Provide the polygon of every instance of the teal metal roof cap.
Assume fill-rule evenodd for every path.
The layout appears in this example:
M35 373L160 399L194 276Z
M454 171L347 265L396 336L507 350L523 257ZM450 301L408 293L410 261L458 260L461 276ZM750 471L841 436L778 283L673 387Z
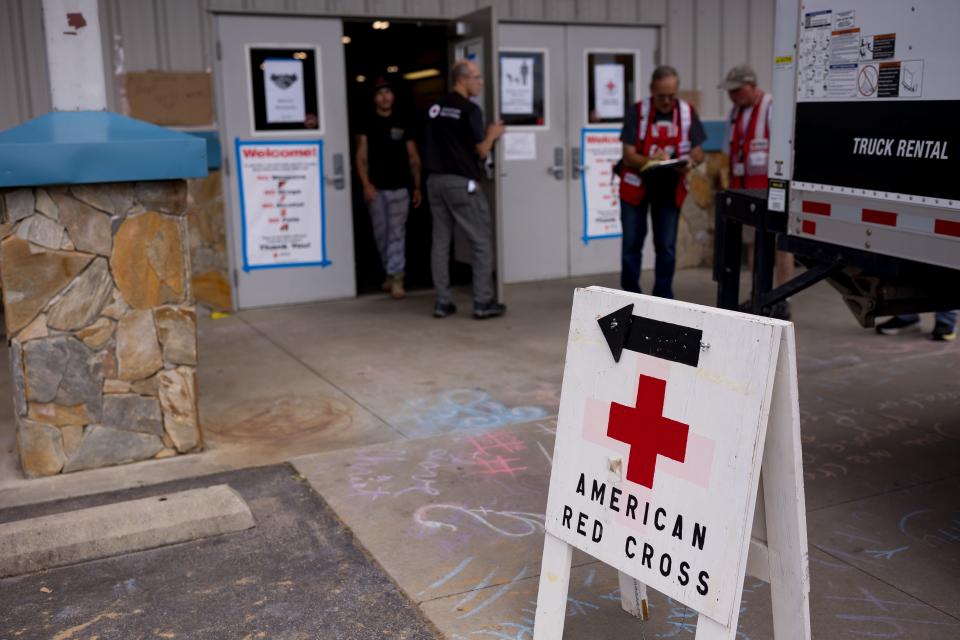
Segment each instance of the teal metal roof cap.
M109 112L99 111L51 112L50 113L0 133L0 187L6 187L160 180L202 177L207 175L207 155L206 142L200 138Z

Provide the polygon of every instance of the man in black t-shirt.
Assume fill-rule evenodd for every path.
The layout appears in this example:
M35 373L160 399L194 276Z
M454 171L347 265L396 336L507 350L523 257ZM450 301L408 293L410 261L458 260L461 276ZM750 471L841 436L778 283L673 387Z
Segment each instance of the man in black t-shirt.
M383 286L396 300L405 296L403 281L405 265L405 224L408 216L412 190L413 207L419 207L422 199L420 188L420 160L409 123L394 112L394 94L390 83L381 77L374 86L374 111L357 136L356 166L370 215L377 247L387 276Z
M647 211L650 210L655 250L655 280L653 295L673 299L672 282L676 260L676 241L680 210L686 194L685 172L703 161L702 143L707 139L704 128L693 106L678 97L679 81L676 70L668 65L655 68L650 85L650 98L640 101L626 111L621 137L623 152L620 188L620 201L622 230L621 289L641 293L639 281L642 261L642 251L647 229ZM654 168L658 161L685 159L687 164L679 168Z
M483 79L478 67L473 62L460 60L452 68L453 92L429 107L425 136L425 164L428 171L427 186L433 224L431 264L436 296L434 317L443 318L455 312L449 281L449 255L454 222L463 229L471 244L473 256L473 316L478 319L500 316L505 312L505 306L496 301L492 275L493 264L492 220L488 205L480 184L482 176L480 163L490 152L494 143L505 131L502 122L492 123L484 130L482 110L469 98L479 95L483 86Z

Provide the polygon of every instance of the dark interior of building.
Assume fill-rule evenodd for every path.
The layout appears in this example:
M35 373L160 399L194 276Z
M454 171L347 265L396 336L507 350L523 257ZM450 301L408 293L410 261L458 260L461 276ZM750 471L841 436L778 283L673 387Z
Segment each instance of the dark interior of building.
M377 250L361 184L355 168L356 133L373 113L373 88L379 78L387 79L392 85L395 95L394 111L407 119L422 155L422 141L424 114L433 101L448 92L448 27L445 22L344 21L345 54L352 169L354 234L357 288L358 294L378 293L385 274ZM419 208L411 208L406 231L406 286L408 290L432 288L430 269L431 220L424 183L423 202ZM469 266L455 262L451 267L451 281L455 284L469 282Z

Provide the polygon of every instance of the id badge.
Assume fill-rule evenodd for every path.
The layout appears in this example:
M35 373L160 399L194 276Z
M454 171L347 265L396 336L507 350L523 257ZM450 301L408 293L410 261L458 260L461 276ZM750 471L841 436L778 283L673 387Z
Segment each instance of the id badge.
M751 152L748 156L748 162L751 169L751 173L763 173L766 171L768 162L768 151L757 151L755 152Z
M732 171L732 175L739 177L745 175L745 164L742 162L737 162L733 164Z

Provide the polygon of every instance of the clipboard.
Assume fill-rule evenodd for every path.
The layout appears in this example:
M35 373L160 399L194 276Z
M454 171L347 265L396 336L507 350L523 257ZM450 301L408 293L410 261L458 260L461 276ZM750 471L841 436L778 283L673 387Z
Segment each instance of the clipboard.
M656 160L652 160L647 163L641 168L640 173L644 173L655 172L668 169L684 168L688 163L688 159L684 158L677 158L663 161Z

